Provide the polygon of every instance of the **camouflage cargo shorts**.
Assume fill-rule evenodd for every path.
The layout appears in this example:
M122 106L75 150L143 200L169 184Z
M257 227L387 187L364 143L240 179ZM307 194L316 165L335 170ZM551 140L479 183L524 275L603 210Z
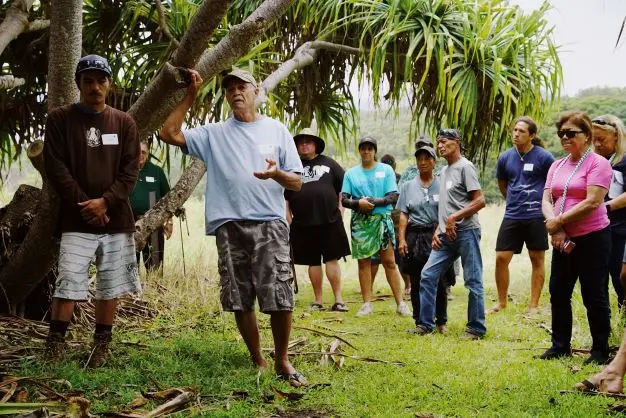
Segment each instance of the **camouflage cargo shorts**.
M277 220L273 221L231 221L221 226L216 232L216 241L218 252L218 267L220 278L220 299L224 311L253 311L256 297L261 312L290 311L294 310L294 298L291 283L293 276L291 264L289 241L289 227L284 221Z

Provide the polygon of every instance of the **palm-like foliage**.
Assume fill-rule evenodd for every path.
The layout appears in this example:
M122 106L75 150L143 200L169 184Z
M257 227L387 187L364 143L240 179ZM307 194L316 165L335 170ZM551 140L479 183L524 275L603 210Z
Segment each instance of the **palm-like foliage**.
M293 131L315 122L323 135L343 146L356 135L358 122L356 107L348 86L355 77L361 84L368 79L374 99L379 106L384 96L395 109L408 98L414 117L413 135L419 130L433 130L444 125L461 128L467 138L467 155L485 158L493 145L500 146L506 141L508 123L518 114L529 114L540 119L558 97L561 75L557 52L544 16L548 8L546 4L530 15L524 15L519 8L509 6L507 0L297 0L287 13L268 30L264 38L237 65L249 67L260 80L273 71L305 42L318 39L360 48L361 56L319 50L315 63L292 74L269 95L264 111L286 122ZM109 100L116 108L128 109L176 48L160 28L154 2L147 0L86 0L84 8L84 51L107 55L113 68L116 86ZM7 111L10 95L33 98L28 108L34 117L0 124L0 141L6 147L9 137L18 149L20 144L40 135L45 111L41 98L45 96L45 65L33 66L28 71L27 86L12 92L0 92L0 112ZM218 80L208 80L187 122L193 124L206 120L218 120L226 115ZM181 39L201 0L172 0L163 2L169 31L177 39ZM261 4L263 0L233 0L231 8L207 47L216 44L232 25L238 24ZM0 58L1 72L19 75L20 60L13 51L27 44L19 39ZM45 47L38 50L39 61L45 61ZM13 155L15 148L1 151L2 155Z

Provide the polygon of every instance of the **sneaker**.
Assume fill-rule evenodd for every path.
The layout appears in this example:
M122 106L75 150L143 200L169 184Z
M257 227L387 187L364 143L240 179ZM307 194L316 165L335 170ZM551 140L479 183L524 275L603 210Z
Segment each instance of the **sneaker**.
M411 334L422 336L430 334L432 334L435 332L434 329L431 329L422 324L417 324L415 329L410 329L408 332Z
M97 368L103 366L106 362L108 355L108 350L109 344L112 339L112 332L106 332L99 334L94 334L94 339L92 347L91 346L90 356L87 362L87 368Z
M606 353L592 353L583 363L583 365L593 364L602 365L606 364L608 362L609 358L608 354Z
M370 315L373 313L373 307L371 302L365 302L356 314L357 317L362 317Z
M62 361L67 347L65 340L65 336L60 333L56 332L50 332L47 337L44 349L44 359L46 362L55 363Z
M551 347L550 346L543 354L535 356L536 359L550 360L564 357L571 356L571 352L568 350L561 350Z
M401 303L397 305L396 313L400 315L401 316L410 316L412 315L409 309L407 304L405 302L401 302Z

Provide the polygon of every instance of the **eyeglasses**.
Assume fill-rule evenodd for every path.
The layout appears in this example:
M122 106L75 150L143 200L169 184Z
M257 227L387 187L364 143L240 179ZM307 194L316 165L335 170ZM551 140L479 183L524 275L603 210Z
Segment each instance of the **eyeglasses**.
M592 120L592 123L598 125L603 126L607 125L613 127L613 128L617 128L615 123L612 123L605 120L601 118L596 118Z
M581 133L583 133L583 131L577 130L561 130L557 131L558 138L563 138L563 136L565 136L569 139L571 139L575 137L577 135Z

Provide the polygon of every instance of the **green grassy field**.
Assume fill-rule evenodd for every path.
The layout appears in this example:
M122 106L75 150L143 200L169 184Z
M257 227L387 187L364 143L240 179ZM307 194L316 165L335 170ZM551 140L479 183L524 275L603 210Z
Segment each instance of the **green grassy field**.
M118 330L109 365L101 370L85 371L78 359L56 366L44 365L37 361L24 363L18 374L56 376L68 380L74 389L82 390L92 402L95 413L111 410L134 399L142 391L155 388L157 382L164 387L193 387L200 392L200 402L175 416L251 417L266 416L308 416L312 414L288 415L297 410L317 411L324 416L355 417L475 416L496 417L592 417L605 415L607 406L617 403L615 399L558 393L598 370L595 366L582 366L584 356L550 362L532 359L550 345L550 336L540 325L550 325L549 308L534 317L527 316L530 265L525 255L515 257L512 266L511 302L507 311L487 317L488 334L484 340L471 342L460 339L466 319L467 293L461 282L455 286L449 308L450 334L418 337L406 333L413 325L411 319L396 316L392 299L375 302L375 315L360 319L354 316L360 305L356 264L353 260L343 263L344 295L351 312L344 314L305 311L312 296L304 268L298 268L300 286L294 325L341 336L357 348L341 345L344 354L400 362L405 365L373 363L347 358L341 367L320 364L321 355L298 355L293 358L294 364L315 386L306 390L295 390L267 375L258 378L236 329L232 315L220 312L217 299L216 253L212 238L203 236L202 201L190 201L187 205L189 217L189 237L184 226L185 276L178 221L174 237L168 242L164 278L144 277L145 291L144 297L156 304L162 314L154 320L139 327ZM503 211L503 207L488 207L479 213L483 227L482 244L487 308L494 303L496 294L493 276L495 239ZM589 348L590 338L584 308L577 289L573 303L575 314L573 348ZM298 351L313 352L326 351L333 338L295 328L291 339L306 338L305 346L296 347ZM267 317L260 315L263 347L272 347ZM391 293L381 271L377 278L375 290L379 296ZM274 389L304 394L300 400L290 401L281 398ZM614 316L611 345L618 345L622 330ZM332 304L330 289L325 283L325 304ZM548 306L547 284L542 299L542 306ZM77 333L76 338L88 340L87 333ZM146 346L140 347L128 343L137 342Z

